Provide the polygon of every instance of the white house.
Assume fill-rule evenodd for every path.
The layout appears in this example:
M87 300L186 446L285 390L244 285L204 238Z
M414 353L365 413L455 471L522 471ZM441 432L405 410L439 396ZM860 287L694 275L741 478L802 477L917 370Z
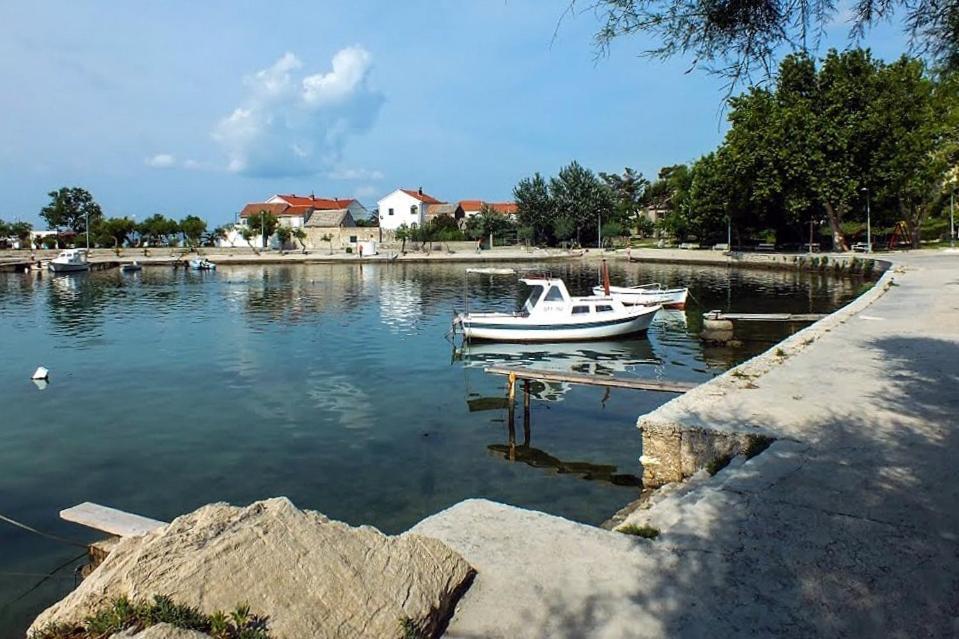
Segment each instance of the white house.
M431 206L446 204L420 190L398 189L378 201L378 212L380 227L386 230L394 230L405 224L410 227L422 225L429 215Z

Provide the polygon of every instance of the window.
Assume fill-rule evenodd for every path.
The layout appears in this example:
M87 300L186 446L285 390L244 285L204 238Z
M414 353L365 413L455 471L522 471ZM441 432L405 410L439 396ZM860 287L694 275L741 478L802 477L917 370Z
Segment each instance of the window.
M393 208L389 208L388 211L388 215L392 216L393 214L394 216L394 210Z
M584 305L585 306L572 306L572 314L585 314L589 313L589 307Z
M558 286L552 286L549 290L544 300L548 302L557 301L563 301L564 298Z
M417 215L418 211L418 207L416 205L412 205L410 208L410 214L413 215Z
M357 236L353 235L354 236L350 236L349 241L351 243L356 243L357 241Z
M528 311L533 309L536 305L543 290L543 286L532 286L530 294L526 301L524 305L524 309Z
M606 305L597 305L596 307L596 311L597 313L608 312L612 312L613 310L612 306Z

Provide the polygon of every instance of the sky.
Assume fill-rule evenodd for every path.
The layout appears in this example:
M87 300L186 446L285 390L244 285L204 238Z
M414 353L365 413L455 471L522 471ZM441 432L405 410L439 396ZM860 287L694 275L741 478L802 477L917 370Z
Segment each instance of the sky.
M5 0L0 7L0 220L23 219L40 226L38 212L49 200L47 193L64 185L89 189L108 216L199 215L213 225L232 221L244 204L281 193L357 198L369 209L395 188L420 188L446 202L463 199L508 200L517 181L536 172L551 176L573 159L596 171L620 171L627 165L653 178L661 166L692 161L719 145L725 130L722 109L724 80L690 68L690 60L651 61L639 55L649 43L637 37L617 41L607 57L598 56L591 39L599 23L591 12L563 17L567 0L270 1L138 2ZM905 40L893 24L872 31L864 43L879 56L890 60L905 51ZM845 12L840 11L824 45L847 46Z

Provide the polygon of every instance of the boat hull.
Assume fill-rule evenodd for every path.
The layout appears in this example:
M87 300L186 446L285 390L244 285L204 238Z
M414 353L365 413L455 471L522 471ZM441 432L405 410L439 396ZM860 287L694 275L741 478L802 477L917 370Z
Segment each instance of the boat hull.
M56 273L71 273L89 271L89 264L66 263L51 261L48 265L50 271Z
M647 290L618 287L611 287L610 296L626 305L660 305L665 308L684 309L688 294L688 289ZM594 287L593 291L596 295L604 294L603 287Z
M615 319L573 323L555 324L525 322L520 318L501 317L477 318L463 318L461 322L464 335L468 340L482 340L508 342L539 342L584 341L605 339L646 332L659 308L645 308L642 312Z

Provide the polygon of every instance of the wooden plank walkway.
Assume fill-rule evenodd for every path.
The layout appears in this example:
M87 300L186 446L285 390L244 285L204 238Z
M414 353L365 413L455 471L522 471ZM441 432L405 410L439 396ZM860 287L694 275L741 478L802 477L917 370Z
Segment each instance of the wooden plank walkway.
M167 522L160 521L89 502L85 502L60 512L60 517L65 520L121 537L143 535L167 524Z
M704 319L713 320L746 321L777 322L815 322L827 317L827 314L817 314L813 313L803 314L777 313L726 313L713 311L703 314Z
M646 379L629 379L555 371L522 367L491 366L485 369L485 373L503 375L514 375L516 379L529 379L554 382L561 382L608 387L678 393L683 393L695 388L699 384L688 382L665 381Z

